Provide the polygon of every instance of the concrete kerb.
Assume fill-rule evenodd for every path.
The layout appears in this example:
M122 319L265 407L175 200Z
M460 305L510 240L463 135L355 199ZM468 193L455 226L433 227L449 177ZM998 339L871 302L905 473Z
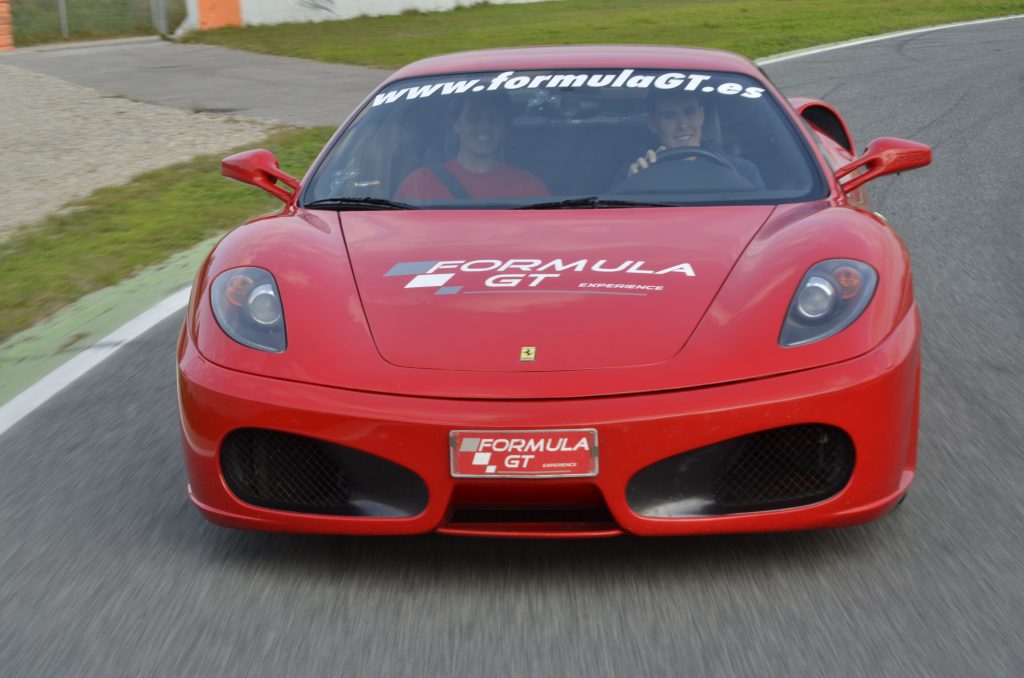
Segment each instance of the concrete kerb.
M161 41L165 39L158 36L139 36L141 37L118 38L88 41L66 42L48 43L14 48L17 53L37 52L62 51L76 49L91 49L130 44L141 44Z
M199 264L217 239L211 239L154 266L113 287L87 296L59 312L48 320L20 333L0 346L0 434L83 373L80 367L62 376L63 366L90 352L96 353L95 364L146 329L182 310L187 302L187 287ZM1024 18L1019 14L1010 16L925 27L836 43L775 55L757 60L758 65L767 65L814 54L880 41L951 28ZM111 348L96 343L113 329L120 328L109 336L128 336Z

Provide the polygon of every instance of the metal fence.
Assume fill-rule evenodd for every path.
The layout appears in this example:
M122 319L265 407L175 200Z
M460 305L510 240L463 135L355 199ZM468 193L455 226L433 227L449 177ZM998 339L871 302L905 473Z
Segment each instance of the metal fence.
M185 18L185 0L10 0L15 45L20 46L65 40L80 40L171 33Z

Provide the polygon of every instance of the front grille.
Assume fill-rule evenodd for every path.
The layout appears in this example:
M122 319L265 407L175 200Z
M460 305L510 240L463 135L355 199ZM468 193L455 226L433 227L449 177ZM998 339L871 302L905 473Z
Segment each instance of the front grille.
M714 498L724 507L768 506L781 502L797 504L826 497L842 487L848 477L852 461L853 446L849 436L837 428L823 425L803 425L771 430L746 437L744 444L714 488Z
M854 444L848 434L836 427L820 424L805 424L768 430L727 440L695 450L680 453L651 465L635 474L627 484L627 502L633 511L646 517L678 517L728 514L780 509L806 505L827 499L845 487L852 475L855 456Z
M225 479L230 489L242 500L256 505L318 513L333 513L341 509L347 504L350 494L349 483L345 473L335 461L312 439L268 430L244 429L231 433L222 449L221 463Z
M453 512L450 520L452 524L493 523L532 523L587 524L615 524L614 518L605 506L539 508L535 507L492 507L457 507Z
M423 479L409 469L383 458L348 447L299 435L270 430L250 428L234 430L224 439L220 454L221 471L228 487L240 500L259 507L286 511L343 516L406 518L422 513L428 504L428 491Z

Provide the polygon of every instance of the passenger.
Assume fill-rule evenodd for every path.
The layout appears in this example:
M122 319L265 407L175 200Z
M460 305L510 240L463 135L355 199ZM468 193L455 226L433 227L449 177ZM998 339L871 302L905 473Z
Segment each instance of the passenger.
M551 193L539 178L527 171L503 162L502 153L508 130L508 100L502 95L478 94L463 96L453 128L460 144L455 157L441 164L421 167L410 174L398 187L394 198L399 201L410 201L456 199L492 199L545 196Z
M657 136L660 146L650 149L630 164L628 172L630 177L648 168L658 160L658 154L666 150L690 146L697 147L704 147L703 128L705 120L705 110L697 95L691 92L675 90L653 90L647 99L648 111L647 127ZM759 170L755 164L745 159L715 152L731 164L735 171L760 190L765 190L765 184Z

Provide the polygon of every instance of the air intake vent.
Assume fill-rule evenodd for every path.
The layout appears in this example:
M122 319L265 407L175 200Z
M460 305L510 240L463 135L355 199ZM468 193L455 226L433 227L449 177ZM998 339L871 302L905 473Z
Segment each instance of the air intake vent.
M223 448L221 462L225 479L230 489L242 500L256 505L316 513L336 513L348 503L350 491L345 472L312 439L273 431L247 429L231 433Z
M848 435L832 426L809 425L770 430L747 437L716 485L714 491L715 500L723 507L735 507L748 510L752 507L771 506L782 503L792 505L818 500L834 494L844 485L852 470L853 446Z
M855 456L853 443L848 434L836 427L819 424L807 424L769 430L728 440L696 450L681 453L656 463L635 474L627 486L627 501L633 511L646 517L679 517L752 512L801 506L828 499L846 486L852 474Z
M226 484L240 500L256 506L285 511L346 516L409 517L421 513L427 506L427 489L421 478L410 470L379 457L346 447L298 435L263 429L238 429L227 436L221 449L220 464Z
M838 144L851 153L855 153L852 142L839 118L830 110L822 106L809 105L801 111L802 117Z

